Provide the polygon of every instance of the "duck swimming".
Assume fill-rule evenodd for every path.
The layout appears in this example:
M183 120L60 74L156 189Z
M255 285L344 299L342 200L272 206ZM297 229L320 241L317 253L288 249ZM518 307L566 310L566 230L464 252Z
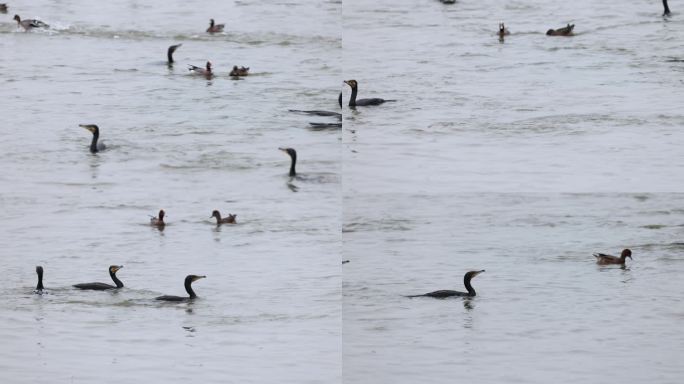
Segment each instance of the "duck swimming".
M188 70L193 73L195 74L202 75L208 77L212 76L213 72L212 71L212 67L211 62L207 61L205 68L198 67L193 65L188 65Z
M33 19L29 19L21 20L20 16L19 15L15 15L13 19L17 21L18 25L22 27L27 31L34 28L49 28L49 25L39 20Z
M348 105L351 107L362 106L371 106L378 105L382 104L386 102L393 102L397 100L387 100L380 98L356 99L358 90L358 84L356 80L348 80L343 82L351 87L351 95L350 100Z
M182 44L178 44L176 45L172 45L168 47L167 54L167 62L170 64L174 63L173 54L178 48L182 46Z
M218 33L223 32L225 25L226 24L215 24L215 23L214 19L210 19L210 25L208 29L205 31L208 33Z
M160 227L164 227L165 225L164 219L165 213L163 209L159 211L158 217L151 217L150 221L150 225L153 226Z
M118 289L124 287L124 284L117 278L116 274L123 266L110 265L109 269L109 273L111 278L117 286L113 286L109 284L97 282L93 283L86 283L72 285L76 288L87 290L103 290Z
M499 29L498 34L500 40L504 40L504 36L507 36L511 34L507 28L506 29L504 23L500 23L499 25Z
M573 36L573 30L575 26L574 24L567 24L567 26L562 28L556 29L549 29L546 34L548 36Z
M444 298L457 296L462 297L473 297L477 295L470 283L472 278L473 278L481 273L485 272L485 270L478 271L471 271L467 272L464 276L464 284L468 292L464 292L449 290L440 290L424 294L407 296L405 296L411 298L416 297L423 297Z
M242 67L234 66L229 75L233 77L240 77L247 76L249 71L249 67Z
M627 257L632 258L632 253L630 249L625 249L621 252L621 256L619 257L614 256L601 253L596 253L592 255L597 258L596 259L597 264L602 265L606 265L615 264L624 265Z
M213 218L215 217L217 221L217 226L223 224L235 224L236 222L236 214L231 214L229 213L228 217L224 218L222 218L220 213L218 210L214 210L211 217L209 218Z
M203 275L202 276L198 275L189 275L185 277L184 283L185 289L189 296L188 297L184 297L169 295L160 296L155 298L156 300L176 302L181 302L193 300L197 298L197 296L193 290L191 286L194 281L207 277Z
M93 136L89 150L93 154L97 153L106 149L106 145L102 142L98 142L99 138L99 127L94 124L79 124L79 127L85 128L93 134Z

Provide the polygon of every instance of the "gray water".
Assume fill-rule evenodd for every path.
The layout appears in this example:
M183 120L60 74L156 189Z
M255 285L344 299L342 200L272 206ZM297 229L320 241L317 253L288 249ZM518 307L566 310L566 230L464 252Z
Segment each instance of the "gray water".
M463 1L447 6L435 0L245 2L117 1L105 2L39 0L10 3L10 13L0 16L0 96L4 123L0 125L0 235L0 341L0 383L89 383L96 382L383 383L510 382L533 383L680 383L684 377L683 294L684 208L682 145L684 65L682 12L664 20L660 1L613 2ZM290 108L336 110L339 89L350 97L342 78L360 82L359 97L382 97L398 101L371 108L344 109L343 130L312 130L308 122L335 122L288 112ZM462 289L462 274L471 269L487 270L473 281L476 298L439 300L403 297L439 289ZM71 284L108 280L108 265L125 265L118 275L127 286L118 292L76 291ZM186 274L208 275L194 284L199 300L173 305L152 300L162 294L182 295ZM623 247L634 251L625 268L596 266L592 252L619 253ZM77 125L98 123L109 149L94 156L87 151L91 134ZM49 22L51 30L22 32L11 19L14 14ZM186 64L202 65L209 59L218 73L211 80L188 74ZM213 209L237 214L238 225L217 227L209 217ZM278 147L297 148L300 180L287 177L289 159ZM44 265L47 295L34 295L35 265ZM550 38L543 32L575 22L574 38ZM250 66L252 75L239 81L226 76L233 65ZM146 224L163 207L169 224L161 231ZM225 34L205 34L210 17L227 26ZM500 44L495 31L502 20L513 33ZM167 46L181 43L171 67L165 64Z
M0 93L3 112L0 185L2 269L0 284L0 383L189 382L292 383L338 382L341 376L340 301L340 131L309 131L309 118L286 112L290 108L336 109L340 82L340 3L307 1L274 4L219 2L202 6L181 1L57 2L47 1L10 2L10 14L0 16ZM118 275L127 287L119 292L76 291L71 284L96 281L111 282L106 269L111 264L125 265ZM190 304L171 304L154 301L159 294L184 295L183 280L188 273L208 276L193 285L200 299ZM298 171L314 176L311 182L288 179L289 158L277 148L290 145L299 151ZM96 155L87 152L91 134L78 126L84 123L97 123L109 150ZM49 31L20 32L11 19L15 12L26 18L39 18L53 26ZM185 64L202 65L210 59L218 73L212 80L189 75ZM210 217L213 209L237 214L238 225L217 228ZM47 295L33 295L36 265L44 266ZM163 232L148 226L149 216L165 208L168 224ZM253 75L241 81L226 76L233 65L249 66ZM226 33L210 36L204 33L210 17L227 24ZM180 43L172 69L165 64L167 46Z

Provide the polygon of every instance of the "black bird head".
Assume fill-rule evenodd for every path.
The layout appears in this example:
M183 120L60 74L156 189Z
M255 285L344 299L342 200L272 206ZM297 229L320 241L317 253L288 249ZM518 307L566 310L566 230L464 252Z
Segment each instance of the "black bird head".
M464 279L470 280L481 273L485 272L485 270L481 270L477 271L470 271L465 274Z
M197 280L204 278L206 278L206 276L202 275L187 275L185 279L185 283L191 283Z
M41 266L36 266L36 274L37 272L38 276L42 276L43 274L43 267Z
M164 220L163 219L165 215L165 211L163 209L159 211L158 217L160 220Z
M624 249L621 253L621 257L624 258L628 257L633 260L631 254L632 256L632 253L630 249Z
M112 274L112 275L117 273L123 266L111 265L109 268L109 273Z
M79 126L86 129L92 133L95 134L99 134L99 128L97 125L93 124L79 124Z
M343 82L351 87L351 89L356 89L358 85L357 81L355 80L347 80Z
M209 218L217 217L215 218L220 218L221 216L219 211L218 210L214 210L212 213L212 216Z
M297 155L295 150L292 148L286 148L280 147L278 149L286 153L292 158L296 158Z

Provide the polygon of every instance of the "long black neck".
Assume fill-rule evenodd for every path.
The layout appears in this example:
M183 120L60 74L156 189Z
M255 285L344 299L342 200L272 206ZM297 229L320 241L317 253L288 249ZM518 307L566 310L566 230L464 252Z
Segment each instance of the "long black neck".
M90 147L90 151L91 153L95 153L98 152L97 145L98 140L99 136L99 131L95 131L94 133L93 131L93 136Z
M669 15L671 13L669 8L668 5L667 0L663 0L664 11L664 15Z
M110 271L110 276L112 280L113 280L117 287L118 288L122 288L124 285L117 277L115 273L115 272Z
M342 107L342 92L340 92L338 98L338 102L340 106L341 109Z
M217 224L220 224L221 220L221 216L220 213L217 212L215 216L213 217L216 217L217 221Z
M472 286L471 283L472 276L470 275L466 275L464 278L464 284L470 296L476 296L476 292Z
M296 172L295 168L297 159L296 153L292 153L291 156L291 164L289 172L289 176L292 177L296 176Z
M170 48L169 46L167 53L167 57L168 63L172 63L174 62L173 57L174 48L172 45Z
M191 285L192 283L193 282L189 279L186 279L185 283L184 283L186 291L189 295L190 298L196 298L197 296L193 290Z
M357 92L358 91L356 87L353 87L351 91L351 95L348 106L352 107L356 106L356 102Z
M39 270L38 273L38 283L36 289L37 290L42 290L44 289L43 282L43 274L42 270Z
M211 20L210 21L210 28L213 28L215 25L215 23L213 19Z

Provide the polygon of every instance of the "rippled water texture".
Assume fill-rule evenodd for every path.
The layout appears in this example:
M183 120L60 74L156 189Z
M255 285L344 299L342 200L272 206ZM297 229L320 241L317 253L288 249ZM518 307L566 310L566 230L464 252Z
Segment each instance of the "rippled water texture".
M344 1L343 77L359 81L359 97L380 97L399 100L374 108L346 109L343 132L344 196L344 264L343 345L344 382L409 383L678 383L684 380L682 322L684 318L682 186L684 71L682 44L684 25L681 12L663 20L660 1L613 2L577 1L459 1L449 6L436 1L350 1ZM465 271L486 269L472 282L479 295L471 300L403 297L441 289L462 290ZM630 247L635 255L625 269L596 266L592 252L616 253ZM546 37L545 30L564 26L574 22L576 37ZM512 32L501 44L496 34L499 21Z
M288 108L336 110L340 83L340 3L302 0L292 3L148 1L18 1L10 3L10 14L0 15L0 92L4 122L0 127L0 183L2 278L0 282L0 383L184 382L297 383L335 382L340 380L340 138L339 131L311 131L309 121L326 121L288 113ZM106 267L112 264L125 265L118 274L126 286L121 292L76 291L71 284L95 281L110 282ZM200 299L192 304L163 304L152 299L162 294L184 295L183 280L187 274L208 275L193 285ZM77 125L97 123L110 150L94 155L87 152L91 134ZM39 18L54 27L49 31L20 32L11 19L15 12L26 18ZM277 147L294 147L299 152L298 171L310 178L288 181L289 158ZM189 75L185 64L203 65L209 59L218 73L212 80ZM238 225L217 228L209 217L214 209L237 214ZM47 295L34 296L35 265L44 265ZM162 232L145 224L163 207L169 224ZM252 76L236 81L227 76L233 65L250 66ZM210 17L226 25L226 33L210 36L204 33ZM181 43L173 68L165 64L167 46Z

